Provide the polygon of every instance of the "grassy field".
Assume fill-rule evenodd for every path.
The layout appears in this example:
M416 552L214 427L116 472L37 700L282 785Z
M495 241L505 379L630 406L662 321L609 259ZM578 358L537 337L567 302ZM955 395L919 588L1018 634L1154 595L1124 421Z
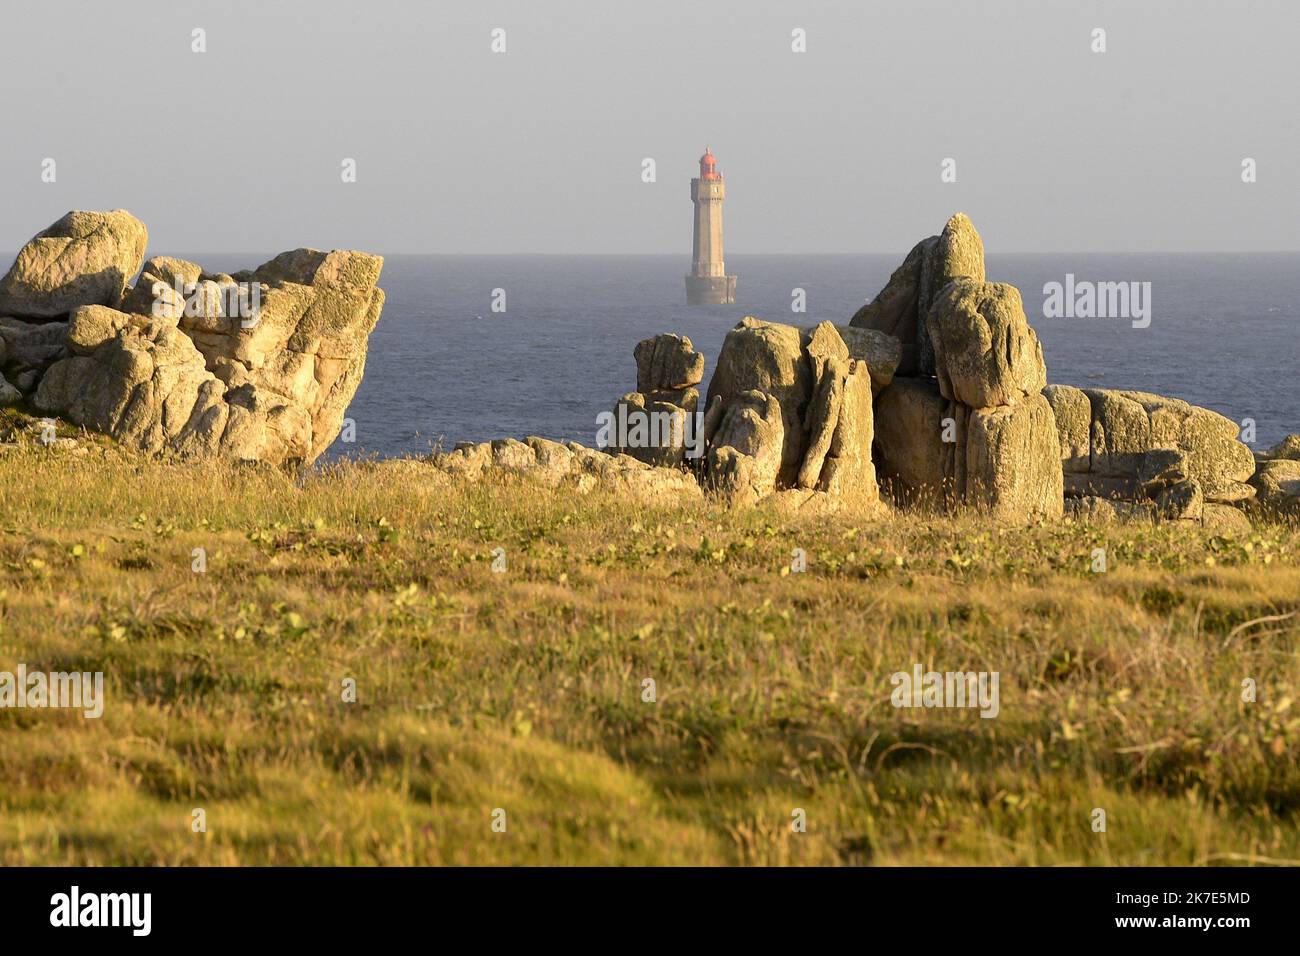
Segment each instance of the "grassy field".
M139 461L98 447L83 454L23 446L0 453L0 670L104 671L107 705L98 721L69 710L0 709L0 864L1271 864L1300 860L1300 707L1293 705L1299 674L1300 529L1269 524L1247 538L1167 527L1050 525L1010 531L968 517L800 518L761 510L731 514L709 504L655 510L607 496L553 495L517 479L455 484L424 463L350 464L299 479L261 468ZM935 670L998 671L1001 701L996 720L969 711L893 708L889 675L918 663ZM793 548L807 551L807 572L788 573ZM1107 571L1090 570L1096 547L1107 549ZM1093 832L1093 808L1106 810L1106 832ZM1245 678L1258 685L1256 702L1241 700ZM504 548L506 570L492 571L493 549ZM806 833L792 830L795 808L805 811ZM204 548L206 571L193 571L194 548ZM643 701L644 679L655 680L656 701ZM355 680L356 702L344 702L344 680ZM193 831L194 809L204 810L206 832Z

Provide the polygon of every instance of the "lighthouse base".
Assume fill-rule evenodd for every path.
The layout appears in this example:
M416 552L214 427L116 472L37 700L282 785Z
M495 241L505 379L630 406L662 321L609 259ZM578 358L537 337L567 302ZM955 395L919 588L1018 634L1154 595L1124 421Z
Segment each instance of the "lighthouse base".
M704 276L686 275L685 280L688 305L731 304L735 302L735 293L737 276Z

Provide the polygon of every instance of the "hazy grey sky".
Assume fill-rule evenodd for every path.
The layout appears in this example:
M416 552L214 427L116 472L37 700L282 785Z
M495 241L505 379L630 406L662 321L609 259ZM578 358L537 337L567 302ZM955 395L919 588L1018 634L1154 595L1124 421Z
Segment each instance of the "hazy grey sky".
M516 3L426 0L131 2L41 0L0 6L0 78L5 114L0 158L0 249L11 250L70 208L128 208L150 228L150 251L272 251L304 245L359 248L383 253L660 252L690 254L689 180L707 143L728 179L727 252L903 252L958 209L967 211L994 251L1300 250L1300 2L1243 2L782 2L531 0ZM1258 183L1241 183L1242 158L1258 161ZM1090 52L1092 28L1107 29L1107 53ZM944 157L957 160L957 183L939 182ZM358 182L339 181L344 157L357 160ZM490 31L505 28L507 53L492 54ZM206 29L207 53L190 52L193 28ZM57 161L57 183L41 183L41 161ZM657 160L657 183L640 181L645 157ZM795 27L807 32L807 53L790 51Z

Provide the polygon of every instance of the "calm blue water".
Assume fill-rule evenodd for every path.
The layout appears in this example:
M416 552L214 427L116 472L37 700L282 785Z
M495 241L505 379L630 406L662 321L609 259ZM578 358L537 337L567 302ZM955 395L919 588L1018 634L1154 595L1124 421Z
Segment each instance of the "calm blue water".
M706 383L726 331L744 314L805 325L826 319L843 322L880 288L903 257L898 256L733 256L727 264L739 277L737 306L686 308L682 277L688 264L683 256L387 256L381 281L388 303L372 337L366 374L348 413L357 424L356 444L336 442L329 455L425 453L432 444L534 434L593 443L597 414L635 386L634 344L665 330L686 334L707 357ZM1019 286L1029 317L1044 345L1050 382L1137 389L1172 395L1218 410L1236 421L1255 418L1260 447L1300 428L1300 254L1200 255L1051 255L988 255L988 277ZM1063 280L1068 271L1079 280L1152 282L1153 319L1149 328L1139 330L1123 319L1043 319L1043 283ZM247 269L267 256L198 256L207 269ZM791 289L807 290L807 314L791 314ZM506 313L494 314L490 308L493 288L506 290Z

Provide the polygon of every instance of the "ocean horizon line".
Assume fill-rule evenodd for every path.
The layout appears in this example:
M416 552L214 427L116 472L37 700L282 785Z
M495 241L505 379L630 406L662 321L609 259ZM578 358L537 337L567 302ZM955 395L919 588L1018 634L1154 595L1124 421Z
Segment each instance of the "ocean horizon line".
M539 258L564 259L580 258L595 259L678 258L690 263L690 253L671 252L426 252L399 251L373 253L386 257L466 259ZM1300 249L1247 250L1187 251L1155 250L1148 251L1066 250L1005 251L989 254L994 257L1017 256L1112 256L1132 257L1155 256L1212 257L1299 256ZM796 252L729 252L727 258L840 258L862 256L897 256L901 259L907 253L901 252L859 251ZM284 253L286 249L270 250L225 250L185 251L183 255L198 257L265 256L269 259ZM0 253L0 257L16 258L17 250ZM317 246L296 246L292 248L322 248ZM174 253L153 253L153 255L174 255Z

